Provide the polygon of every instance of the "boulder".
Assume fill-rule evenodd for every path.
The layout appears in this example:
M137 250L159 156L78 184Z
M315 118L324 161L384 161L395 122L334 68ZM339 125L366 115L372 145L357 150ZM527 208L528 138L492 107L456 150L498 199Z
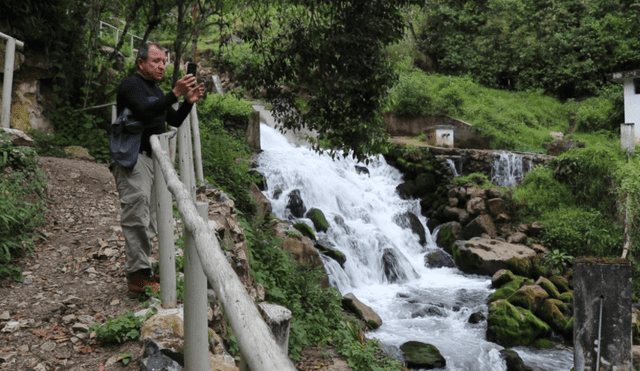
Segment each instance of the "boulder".
M516 306L530 310L534 313L541 307L549 295L543 288L537 285L524 285L513 294L508 300L512 304Z
M405 272L400 268L399 259L400 259L396 250L389 248L384 248L382 258L382 263L384 271L385 276L390 283L403 282L407 280L407 276Z
M345 264L347 259L345 255L334 247L331 242L322 240L324 241L315 242L314 246L320 253L334 260L339 263L343 269Z
M305 223L301 222L293 224L295 225L292 226L304 236L312 240L316 240L316 238L314 230L310 226Z
M549 297L555 299L559 299L560 293L553 283L548 279L542 276L538 278L538 280L534 284L538 285L544 289L549 295Z
M359 165L355 165L355 169L357 174L363 174L369 176L370 176L370 172L368 168L365 166Z
M468 223L471 219L470 214L465 210L460 208L447 206L443 211L443 216L451 221L456 221L464 225Z
M2 130L7 134L13 146L27 146L31 147L34 143L32 138L31 138L22 131L16 129L6 128L0 128Z
M486 213L487 209L486 204L484 198L480 197L474 197L467 202L466 207L467 212L472 215L477 215Z
M371 308L360 301L351 293L344 295L342 302L343 307L348 310L352 312L360 319L365 321L370 328L376 329L382 325L382 320L377 313L374 312Z
M555 142L544 144L544 146L547 150L547 154L554 156L558 156L562 153L566 152L573 148L584 148L586 143L573 140L560 140Z
M504 200L501 198L493 198L486 201L488 210L489 210L490 214L496 217L501 214L505 213L504 206Z
M480 215L467 224L463 229L463 234L466 239L470 239L474 237L479 237L485 234L489 235L492 239L497 237L497 232L493 221L489 215L484 214Z
M314 227L317 232L325 232L328 230L329 226L328 222L323 212L316 208L312 208L306 213L305 217L310 219L313 223Z
M468 273L482 274L491 276L501 269L509 269L520 274L512 268L523 269L517 264L525 265L531 257L535 256L535 252L527 246L512 244L492 239L474 238L470 240L459 240L454 243L453 252L453 257L460 269Z
M303 236L301 237L285 237L281 246L284 251L290 252L290 257L299 263L316 267L322 266L323 264L318 252L313 243L309 238Z
M564 277L559 275L554 275L549 278L549 279L559 291L559 292L563 293L569 291L570 289L569 281Z
M409 212L404 213L394 217L394 222L401 227L407 229L411 229L411 231L419 237L419 241L421 245L426 245L426 232L424 227L422 223L417 216L413 213Z
M453 221L441 225L438 231L436 240L436 244L450 254L452 254L452 247L455 241L464 239L462 232L462 225L457 222Z
M516 232L507 237L507 242L511 243L520 244L526 242L528 237L525 233L520 232Z
M258 207L257 214L263 218L263 219L270 215L272 210L271 205L268 199L259 188L256 184L251 184L250 189L250 193L252 198Z
M446 365L446 361L437 348L430 344L423 343L416 341L410 341L401 345L400 348L402 351L406 362L406 366L411 369L425 369L444 368Z
M506 269L499 269L492 277L492 287L497 288L498 288L509 282L513 281L517 278L516 277L512 272Z
M476 324L486 320L486 319L485 315L481 312L475 312L470 315L468 322L472 324Z
M565 313L569 313L564 303L559 300L550 298L545 300L542 306L536 311L536 315L541 319L547 323L555 331L560 334L563 334L568 322L568 318L565 317Z
M508 299L525 284L525 279L520 276L514 276L513 280L510 281L502 285L489 297L488 302L489 303L499 300L504 299Z
M499 351L500 357L506 361L506 365L507 367L506 371L529 371L529 369L525 366L524 362L518 354L517 352L511 349L503 349Z
M506 300L499 300L489 304L489 315L487 319L487 340L501 345L505 347L520 346L526 346L532 343L539 337L546 336L550 329L547 324L535 316L528 310L514 306Z
M294 217L298 218L302 218L306 212L306 208L303 201L299 190L296 189L290 192L288 196L288 202L286 207Z
M440 268L445 267L452 268L456 267L455 262L451 256L442 250L437 250L426 254L424 259L425 261L425 266L429 268Z

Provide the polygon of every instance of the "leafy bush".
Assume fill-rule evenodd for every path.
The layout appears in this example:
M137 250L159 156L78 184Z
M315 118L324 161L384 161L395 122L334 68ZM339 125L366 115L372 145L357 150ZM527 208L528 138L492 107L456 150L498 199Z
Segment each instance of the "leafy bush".
M512 199L517 206L521 215L533 219L541 217L544 212L554 209L563 205L574 205L576 201L574 196L569 187L556 179L552 168L548 166L537 166L531 172L526 175L521 183L512 190Z
M620 107L624 107L623 102L623 93L620 86L610 86L603 90L599 96L591 97L576 105L576 130L583 132L592 132L600 130L616 132L624 119L624 114Z
M44 175L38 170L38 158L36 152L29 148L14 148L6 135L1 132L0 139L0 279L10 274L15 280L22 281L21 271L17 268L9 266L13 259L24 256L25 252L33 248L32 232L44 223L44 204L45 200L44 189L46 187Z
M250 120L253 110L251 102L243 99L239 99L229 94L209 94L204 101L198 104L198 114L200 120L213 120L218 119L224 122L230 122L241 125L246 124Z

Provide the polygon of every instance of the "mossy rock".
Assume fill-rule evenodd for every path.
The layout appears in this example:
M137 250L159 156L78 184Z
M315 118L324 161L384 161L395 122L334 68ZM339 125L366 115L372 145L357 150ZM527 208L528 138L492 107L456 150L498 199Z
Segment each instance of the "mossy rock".
M328 222L323 212L316 208L312 208L306 213L305 217L311 219L315 228L319 232L325 232L328 230L329 226Z
M475 254L468 250L462 250L454 243L452 246L452 255L454 260L461 270L465 272L476 273L480 273L480 269L482 265L481 259Z
M532 264L528 258L524 258L512 257L506 261L508 268L515 274L520 275L526 277L530 277Z
M563 313L564 303L559 300L550 298L546 300L540 308L536 312L537 316L548 324L549 324L552 329L558 333L564 333L564 330L567 324L568 320L565 316L566 308Z
M530 311L526 309L514 306L506 300L499 300L490 304L489 311L487 333L487 340L494 342L506 347L517 346L525 346L529 345L537 338L546 336L550 332L550 327L543 321L538 318Z
M573 304L574 295L573 291L568 291L559 295L558 299L562 301L563 303L572 304Z
M490 304L489 311L487 333L487 340L501 345L505 347L518 346L525 346L529 345L538 338L546 336L550 332L550 327L546 323L535 316L531 311L514 306L506 300L499 300Z
M498 288L509 282L514 281L516 276L510 270L502 269L498 271L492 276L492 285L494 288Z
M547 274L547 270L544 266L543 261L543 255L541 254L535 254L537 255L531 257L530 259L531 265L531 275L534 277L544 276Z
M550 280L546 278L541 276L536 282L536 284L543 288L549 295L549 297L553 298L554 299L559 299L560 293L558 289L556 287Z
M563 331L565 338L569 339L573 339L574 325L574 319L572 316L569 321L567 323Z
M411 369L425 369L444 368L446 365L446 360L435 346L417 341L410 341L401 345L400 348L404 355L406 362L406 366Z
M554 275L548 278L556 287L561 294L570 290L570 286L569 282L565 277L558 275Z
M544 338L540 338L540 339L535 340L532 346L537 349L551 349L555 347L555 343L552 341L548 339Z
M541 287L537 285L524 285L513 294L508 300L511 304L536 312L536 310L542 306L545 301L549 296L547 292Z
M316 240L315 233L311 227L305 223L296 223L295 225L294 223L294 228L299 231L302 235L307 237L311 239L312 240Z
M500 357L506 361L507 371L529 371L530 369L525 366L524 362L521 358L517 352L511 349L503 349L499 351Z
M489 297L488 303L494 302L494 301L502 299L507 299L513 295L517 290L521 288L524 284L525 279L523 277L514 275L513 280L504 284Z

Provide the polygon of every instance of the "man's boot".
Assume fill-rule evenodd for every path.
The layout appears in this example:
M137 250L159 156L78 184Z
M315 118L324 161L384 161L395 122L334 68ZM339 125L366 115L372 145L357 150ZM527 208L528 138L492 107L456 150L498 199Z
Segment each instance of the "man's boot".
M152 288L152 292L159 293L160 291L160 284L154 280L154 277L150 275L150 270L144 269L132 273L127 276L129 288L129 291L133 294L141 294L145 293L145 286L149 286Z

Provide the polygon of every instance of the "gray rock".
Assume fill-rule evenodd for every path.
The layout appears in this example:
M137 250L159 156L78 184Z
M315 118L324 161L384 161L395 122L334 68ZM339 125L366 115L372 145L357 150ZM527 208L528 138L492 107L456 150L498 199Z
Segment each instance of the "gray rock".
M448 254L445 251L439 250L432 252L425 255L425 266L429 268L440 268L445 267L452 268L456 266L453 258Z
M444 368L446 365L446 361L437 348L433 345L414 341L404 343L400 347L406 361L406 366L411 369L425 369Z
M478 237L482 235L482 234L486 234L493 238L497 237L497 232L493 221L489 215L484 214L479 216L474 219L468 224L463 228L463 235L465 239L470 239L474 237Z
M472 238L474 239L456 241L453 249L457 249L457 253L453 255L459 268L468 273L482 274L491 276L501 269L514 269L513 262L522 259L529 259L535 256L536 252L532 249L524 245L512 244L493 239Z
M376 313L369 307L360 301L359 301L351 292L343 297L342 303L345 308L353 312L359 318L365 321L368 325L374 329L379 328L382 324L382 320L377 313Z

